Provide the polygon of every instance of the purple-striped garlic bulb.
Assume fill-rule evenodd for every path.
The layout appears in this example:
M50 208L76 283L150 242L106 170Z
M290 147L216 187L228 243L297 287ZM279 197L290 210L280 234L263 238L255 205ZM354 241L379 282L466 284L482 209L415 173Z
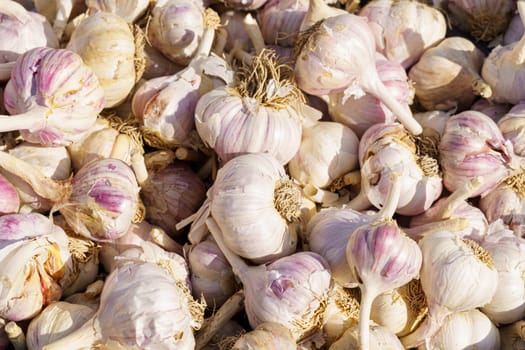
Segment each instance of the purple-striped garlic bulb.
M454 28L462 30L470 34L475 40L489 42L505 31L516 9L517 0L446 0L444 3L444 8Z
M359 11L359 15L366 17L375 36L377 49L390 60L400 64L405 70L417 62L425 50L435 45L440 41L445 38L447 27L445 16L441 11L434 7L422 2L406 0L397 1L391 0L378 0L369 2Z
M330 115L333 120L344 124L348 126L360 137L371 125L379 123L393 123L396 119L395 114L379 99L372 94L366 93L361 96L347 96L343 93L330 94L328 106ZM406 110L410 110L410 105L412 104L415 90L408 80L407 74L404 68L398 63L392 60L386 58L380 54L376 54L376 68L380 79L389 92Z
M368 20L364 17L348 13L330 17L319 22L300 38L295 65L295 78L299 87L308 94L319 96L344 92L344 96L354 96L359 97L367 93L376 97L390 109L411 134L418 134L422 131L421 127L413 117L410 109L405 109L387 89L380 78L375 63L374 65L376 52L374 35L370 28Z
M294 46L303 19L308 9L309 4L309 0L268 0L262 8L257 11L257 17L265 42L271 45Z
M68 275L70 269L71 257L68 247L68 239L65 232L47 217L38 213L29 213L27 214L8 214L0 217L0 274L2 278L0 282L0 317L7 320L16 321L31 319L39 313L44 306L60 299L62 295L61 280Z
M364 210L371 204L378 208L382 207L391 184L391 173L397 173L401 174L399 179L401 188L401 195L395 212L404 215L416 215L428 209L441 194L442 190L442 180L437 158L437 146L434 139L424 135L412 137L402 125L397 123L389 124L374 124L362 136L359 147L359 155L361 179L361 189L359 195L351 201L350 206L358 210Z
M454 191L465 183L477 177L481 178L482 183L476 191L472 193L470 197L484 196L506 178L515 173L519 166L517 158L513 151L512 143L504 138L496 123L489 117L478 111L467 110L451 116L448 120L439 145L439 161L443 174L443 184L450 192Z
M80 138L85 131L95 124L98 113L105 107L104 91L92 69L84 63L79 55L69 50L40 47L25 52L16 61L4 92L4 104L10 115L0 116L1 121L0 132L19 130L22 137L27 141L50 146L67 145Z
M10 79L10 74L14 63L18 56L36 47L45 47L58 48L59 45L57 37L53 31L51 25L44 16L34 11L28 11L18 2L10 0L2 1L2 6L0 9L0 36L5 39L0 42L0 81L5 81Z

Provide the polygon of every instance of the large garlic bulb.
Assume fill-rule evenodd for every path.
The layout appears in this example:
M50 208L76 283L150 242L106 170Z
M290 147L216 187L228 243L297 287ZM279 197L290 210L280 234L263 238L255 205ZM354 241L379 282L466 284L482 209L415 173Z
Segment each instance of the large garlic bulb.
M303 185L309 184L321 188L327 188L332 182L350 171L355 170L358 165L358 145L359 141L355 133L348 127L340 123L327 121L316 121L313 125L304 127L302 133L302 140L298 151L288 164L289 174Z
M447 26L445 15L436 8L419 1L403 0L399 1L389 0L377 0L368 2L360 11L359 15L368 17L370 26L375 34L377 50L384 54L388 59L401 64L406 70L418 60L425 50L435 45L445 37Z
M124 100L131 91L136 82L135 59L135 41L134 36L127 22L118 15L108 12L97 12L85 18L75 29L66 47L70 50L79 54L87 66L92 68L99 79L100 83L103 88L106 101L105 108L117 106Z
M297 240L295 230L291 223L297 218L301 194L296 186L287 176L284 168L273 155L265 153L252 153L233 158L219 169L214 183L209 192L211 214L224 234L224 241L231 250L242 257L259 262L266 262L295 251Z
M416 100L427 110L446 110L455 109L459 111L469 108L478 96L489 98L492 94L491 87L481 77L481 70L485 57L483 53L471 40L458 36L452 36L446 38L433 47L426 50L421 57L410 69L408 75L410 80L414 82Z

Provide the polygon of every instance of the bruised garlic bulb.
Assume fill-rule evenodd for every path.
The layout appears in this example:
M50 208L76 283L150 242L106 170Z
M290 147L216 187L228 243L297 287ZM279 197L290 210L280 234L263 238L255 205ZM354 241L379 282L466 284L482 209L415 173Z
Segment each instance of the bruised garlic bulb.
M304 125L302 132L302 140L299 149L293 158L288 162L288 169L291 176L303 185L309 184L321 188L325 188L338 178L351 171L356 169L358 165L358 148L359 140L353 131L348 127L340 123L327 121L318 121L310 125Z
M125 0L86 0L86 5L88 9L88 13L92 13L101 11L114 13L129 23L133 23L138 19L145 13L148 8L150 4L150 0L131 0L133 1Z
M297 350L297 345L290 330L280 323L274 322L265 322L260 324L252 330L240 336L235 342L231 348L231 350L251 350L255 349L276 350Z
M418 242L423 256L423 262L420 273L421 284L426 298L429 310L428 315L420 326L413 332L401 339L405 347L414 347L422 344L433 336L443 324L446 317L456 312L466 311L486 305L492 299L496 292L498 284L498 273L491 254L474 241L457 236L454 232L444 229L435 231L422 237Z
M504 228L501 221L497 221L490 226L491 231L480 244L485 249L491 254L494 261L495 266L498 271L498 284L496 292L490 302L481 307L481 311L491 319L496 324L509 324L525 318L525 239L515 236L512 231Z
M224 240L229 249L240 256L258 263L267 262L281 256L285 256L295 251L297 242L296 234L293 222L298 217L301 193L291 179L287 177L284 167L272 155L265 153L253 153L235 157L219 169L214 183L209 192L211 214L224 234Z
M97 12L85 18L74 30L66 48L80 55L87 66L91 67L93 71L97 76L103 88L106 102L105 108L114 107L122 103L134 86L137 79L135 64L135 38L127 22L118 15L108 12Z
M58 226L53 224L45 215L35 213L27 214L8 214L0 217L0 275L3 276L0 282L0 317L9 320L16 321L30 319L38 314L44 306L52 302L59 300L62 295L61 279L68 274L71 257L68 247L68 241L65 232Z
M405 350L398 337L387 328L373 323L370 326L370 343L369 350ZM360 349L359 337L358 326L354 326L347 329L340 338L333 343L328 349L331 350L337 350Z
M455 350L471 349L482 350L489 350L500 349L500 334L498 329L494 323L483 313L477 309L473 309L461 312L456 312L448 316L439 330L428 342L427 345L418 347L419 350L442 350L440 349Z
M461 111L469 108L478 96L490 98L492 94L491 86L480 77L481 70L485 57L484 53L469 40L458 35L446 38L433 47L426 50L421 57L410 69L408 73L410 80L414 83L416 100L427 110L447 110L454 109Z
M392 0L376 0L369 2L359 11L359 15L367 17L371 28L375 35L377 48L379 52L383 53L388 59L401 64L402 68L407 69L419 60L423 52L445 38L447 27L445 15L436 8L423 2L407 0L396 1Z
M44 346L69 334L79 328L91 318L95 314L96 310L91 307L84 305L71 303L63 301L57 301L45 307L40 314L39 314L30 321L26 334L27 346L29 350L42 350Z
M524 90L521 87L523 78L525 71L523 67L525 47L525 33L518 41L502 46L497 46L491 50L483 64L481 72L483 78L490 86L493 93L490 99L496 102L504 103L517 104L525 98ZM525 23L525 3L521 0L516 2L522 23Z
M444 7L453 27L468 32L476 40L489 42L495 38L506 30L516 8L516 0L511 0L447 0Z

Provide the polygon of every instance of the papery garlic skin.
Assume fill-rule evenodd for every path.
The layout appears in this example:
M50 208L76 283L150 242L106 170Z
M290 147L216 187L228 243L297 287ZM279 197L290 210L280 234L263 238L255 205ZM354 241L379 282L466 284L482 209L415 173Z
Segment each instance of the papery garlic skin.
M30 319L39 313L43 306L60 299L62 294L61 279L66 274L71 257L69 251L66 233L58 226L53 224L47 217L37 213L13 214L1 216L0 221L1 234L0 241L0 273L3 277L0 284L0 317L8 320L17 321Z
M197 1L185 0L166 0L168 1L157 2L151 12L151 19L147 36L152 46L157 49L175 63L186 66L197 49L200 39L204 31L204 9L202 3Z
M293 46L297 39L297 34L306 13L308 9L309 1L305 0L268 0L264 5L257 13L257 19L265 42L269 44L287 46Z
M290 330L280 323L274 322L266 322L260 324L254 329L240 336L235 342L230 350L246 350L259 349L263 348L269 350L297 350L297 345Z
M84 19L75 29L66 47L81 56L85 64L92 68L103 88L106 102L105 108L115 107L123 102L134 86L136 81L135 64L135 40L132 32L127 22L118 15L108 12L97 12Z
M447 122L439 147L440 155L439 161L443 171L443 182L448 191L453 191L466 182L480 176L484 182L470 196L485 195L513 172L513 168L516 167L512 144L504 138L496 123L481 112L469 110L451 116Z
M514 105L496 122L504 138L509 140L512 143L514 152L520 156L525 156L525 142L523 139L522 135L525 129L525 103L521 102Z
M370 327L370 345L369 350L403 350L405 349L399 340L399 338L387 328L372 323ZM357 325L347 329L340 338L329 347L329 350L338 350L359 349L359 334Z
M420 350L439 350L443 349L452 350L472 349L487 350L495 350L500 349L500 336L499 331L495 324L483 313L477 309L473 309L465 311L453 313L446 318L443 325L439 330L428 342L429 346L421 346L417 348Z
M216 221L224 235L224 241L230 250L242 257L259 262L272 260L280 256L288 255L296 249L297 238L294 229L290 227L287 220L276 207L275 199L275 191L280 181L287 178L285 170L275 157L266 153L252 153L235 157L218 170L217 176L209 194L211 215ZM294 209L294 203L290 202L290 209Z
M491 301L482 307L481 311L491 319L496 325L512 323L525 318L525 239L515 236L512 231L505 229L500 221L491 225L492 232L479 244L491 254L498 273L498 284L496 292Z
M86 5L89 11L95 12L98 11L110 12L116 14L127 22L130 23L134 22L141 17L145 13L151 1L147 0L135 0L131 1L127 0L124 1L120 0L86 0Z
M4 92L4 103L7 110L10 114L23 113L32 110L39 110L47 116L37 125L33 125L30 130L21 128L20 132L25 141L51 146L67 145L81 138L83 133L95 124L98 114L105 106L104 92L97 77L91 68L85 64L79 55L66 49L57 49L40 47L28 51L19 57L16 62Z
M485 98L480 98L471 105L470 109L484 113L492 119L499 124L499 120L503 117L508 113L512 106L508 104L502 103L496 103Z
M524 33L524 25L519 14L515 13L512 17L509 23L507 28L503 34L502 45L507 45L520 40Z
M21 201L16 187L12 183L7 180L5 176L0 174L0 193L1 191L0 200L0 216L6 214L11 214L19 212Z
M368 17L370 26L375 34L378 51L384 54L388 59L401 64L403 68L407 69L418 61L423 52L445 38L447 26L444 14L437 9L422 2L404 0L400 1L386 0L368 2L359 12L360 16Z
M492 94L490 83L481 78L481 69L485 59L485 55L471 40L458 36L452 36L444 39L435 46L430 48L424 52L419 60L409 69L408 76L414 84L416 100L428 111L435 110L445 110L455 109L460 112L469 108L478 96L490 98Z
M337 283L334 283L329 293L326 309L324 313L323 330L323 334L326 341L326 346L329 346L340 338L347 329L356 325L359 318L359 306L358 293L356 289L345 288Z
M26 335L27 346L29 350L42 350L44 346L55 341L79 328L95 314L96 310L88 306L61 301L57 301L47 306L35 317L30 321Z
M250 325L254 328L260 324L268 321L281 323L291 331L295 340L301 339L320 328L325 305L331 283L330 270L324 258L314 252L302 251L282 257L265 266L261 265L253 272L257 277L248 276L254 283L244 284L245 292L245 309Z
M340 123L327 121L318 121L314 125L303 128L301 144L298 151L288 164L288 168L290 175L304 185L309 184L321 188L325 188L331 184L334 180L355 169L358 165L358 147L359 141L355 133L348 127Z

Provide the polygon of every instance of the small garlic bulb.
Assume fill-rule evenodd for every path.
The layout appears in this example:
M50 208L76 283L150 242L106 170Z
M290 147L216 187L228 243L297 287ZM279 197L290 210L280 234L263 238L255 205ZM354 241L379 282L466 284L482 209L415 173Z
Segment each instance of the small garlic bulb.
M398 337L387 328L373 323L370 326L370 345L369 350L405 350ZM333 343L328 349L331 350L338 350L359 349L359 337L358 326L352 326L346 330L340 338Z
M369 18L369 24L375 34L378 51L384 54L388 59L401 64L403 68L407 69L419 60L420 56L429 48L435 45L440 41L445 38L447 27L445 15L436 8L423 2L406 0L397 1L391 0L377 0L369 2L359 11L359 15Z
M85 305L71 303L63 301L58 301L45 307L42 312L31 320L27 329L26 337L28 350L42 350L44 346L67 335L79 328L91 318L97 310Z
M498 283L496 293L489 303L482 306L481 311L491 319L496 324L507 324L515 322L525 318L525 239L515 236L513 232L504 228L500 220L491 225L491 231L480 244L484 248L491 254L494 261L495 266L498 271Z
M267 262L281 256L285 256L295 251L297 240L295 229L291 224L299 214L299 209L301 194L297 187L287 176L284 168L275 157L267 153L253 153L238 156L227 162L218 172L214 183L209 192L211 214L224 234L224 240L229 249L240 256L259 263Z
M127 22L117 15L109 12L97 12L85 18L74 30L66 48L80 55L85 63L92 68L99 79L100 83L103 88L106 101L105 108L114 107L122 103L131 91L136 82L135 57L135 41L134 36Z
M231 350L251 350L255 349L274 350L296 350L297 346L296 342L290 330L280 323L274 322L265 322L260 324L252 330L240 336L235 342L231 348Z
M447 0L445 3L445 10L450 20L453 27L468 32L476 40L488 42L492 40L504 32L507 28L515 10L517 1L513 0Z
M500 349L500 334L498 329L494 323L483 313L477 309L460 312L456 312L448 316L439 330L428 342L428 346L424 345L417 348L420 350L443 350L441 349L454 350L474 349L479 350L491 350Z
M340 123L328 121L318 121L309 126L304 126L302 132L302 140L298 151L288 164L288 169L291 176L303 185L309 184L321 188L326 188L336 179L351 171L356 169L358 165L358 148L359 140L355 133L348 127Z
M410 80L414 83L416 100L427 110L447 110L454 109L461 111L469 108L478 96L490 98L492 94L491 87L481 77L481 69L485 59L483 52L471 41L465 38L457 36L452 36L444 39L435 46L426 50L421 57L410 69L408 73Z

